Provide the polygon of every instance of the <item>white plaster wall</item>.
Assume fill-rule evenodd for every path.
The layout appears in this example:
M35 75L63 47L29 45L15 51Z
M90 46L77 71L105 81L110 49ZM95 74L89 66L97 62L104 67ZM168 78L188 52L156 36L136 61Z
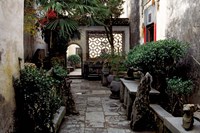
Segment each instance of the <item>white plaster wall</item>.
M42 34L41 31L37 33L34 38L34 53L35 53L37 49L44 49L45 51L45 55L47 55L48 46L44 41L41 34Z
M166 4L167 6L167 1L165 0L160 0L160 2L158 3L156 2L157 13L156 16L156 25L157 23L156 31L157 35L156 33L156 38L157 40L161 40L166 39L166 31L167 19L168 21L167 16L167 8Z
M24 1L22 0L0 0L0 54L0 87L0 121L1 119L0 126L0 132L8 132L8 130L12 131L13 111L15 106L14 97L13 81L13 76L15 77L19 76L19 67L20 69L18 58L22 58L23 60L23 18L24 12L23 8Z
M130 8L129 3L130 0L124 0L124 4L122 5L123 7L123 14L119 17L122 18L128 18L129 14L129 9L130 11L129 6Z
M82 27L79 27L81 34L81 38L80 40L76 40L69 42L72 43L76 43L80 45L81 48L82 46L83 61L87 60L86 59L87 51L87 39L86 35L87 31L105 31L104 27L102 26L93 26L89 27L85 26L80 26ZM124 31L125 33L125 52L128 53L129 49L129 27L127 26L114 26L113 29L113 31Z
M76 44L70 44L72 45L68 46L67 53L67 57L71 55L76 54L76 48L78 48L80 47Z
M144 33L143 29L144 17L144 8L142 6L142 0L140 0L140 5L139 3L140 7L140 11L139 9L140 15L140 22L139 26L140 32L140 39L139 43L142 44L144 43L144 34L142 33Z

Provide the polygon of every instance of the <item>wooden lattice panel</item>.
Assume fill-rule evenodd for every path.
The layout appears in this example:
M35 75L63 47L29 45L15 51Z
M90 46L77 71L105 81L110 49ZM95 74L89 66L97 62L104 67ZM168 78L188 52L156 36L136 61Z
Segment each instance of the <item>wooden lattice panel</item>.
M88 44L88 48L89 58L94 58L99 56L104 53L111 53L111 48L106 35L105 32L88 32L88 41L87 39ZM114 52L118 54L121 54L123 51L124 36L124 32L114 32L114 48L115 46Z

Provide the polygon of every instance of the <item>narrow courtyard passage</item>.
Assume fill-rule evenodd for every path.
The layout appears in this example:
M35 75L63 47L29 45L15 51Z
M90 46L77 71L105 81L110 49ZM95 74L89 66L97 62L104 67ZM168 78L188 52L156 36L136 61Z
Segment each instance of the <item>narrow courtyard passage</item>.
M71 89L76 103L76 107L80 114L81 115L74 115L66 116L60 128L60 129L59 133L137 133L132 131L131 130L129 124L130 121L126 120L125 110L123 108L119 100L114 100L109 98L110 92L109 88L101 86L101 81L90 81L82 79L72 79ZM144 132L142 133L146 133L148 132Z

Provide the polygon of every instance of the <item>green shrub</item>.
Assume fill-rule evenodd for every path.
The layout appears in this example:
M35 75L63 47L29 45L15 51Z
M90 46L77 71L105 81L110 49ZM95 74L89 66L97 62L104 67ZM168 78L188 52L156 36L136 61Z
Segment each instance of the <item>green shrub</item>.
M63 66L64 66L64 61L65 63L64 58L60 57L53 57L52 56L51 61L52 66L58 66L56 65Z
M177 95L186 95L191 93L193 88L192 85L192 81L190 80L185 80L185 82L182 78L174 77L170 79L167 79L167 86L168 90L173 91L171 92Z
M103 54L99 56L99 58L104 60L104 63L108 63L106 64L111 67L112 71L118 71L116 72L125 71L127 70L125 64L125 59L126 55L124 54L120 55L116 54L111 55L113 54L109 54L105 53L107 54Z
M109 58L109 63L111 67L112 72L113 71L114 71L118 72L116 73L118 76L119 72L124 71L126 71L127 70L125 64L125 55L111 55Z
M21 128L19 127L20 132L31 132L38 133L49 132L47 133L53 132L53 125L52 121L53 117L53 114L55 114L57 109L61 106L61 98L59 94L58 88L59 88L60 81L55 79L50 76L47 76L45 71L39 71L38 69L31 67L24 67L26 68L21 71L20 79L15 82L16 100L17 112L18 118Z
M191 94L193 89L193 84L191 80L183 80L182 78L176 77L174 76L173 78L169 79L167 79L167 87L166 91L170 98L170 103L171 113L176 116L182 116L183 112L182 110L183 108L183 104L189 103L187 102L189 101L188 98L189 94Z
M65 79L63 78L67 77L67 70L66 70L61 66L57 65L53 67L53 73L55 78L58 79Z
M141 45L137 46L131 50L128 54L128 56L126 62L128 66L138 67L139 68L143 70L143 72L150 72L151 74L156 73L167 73L174 68L177 62L182 58L183 58L186 53L187 49L187 45L184 43L177 40L159 40L161 41L154 42L150 42L145 45Z
M80 64L81 60L80 56L78 55L71 55L68 57L68 61L71 62L72 65L74 66Z

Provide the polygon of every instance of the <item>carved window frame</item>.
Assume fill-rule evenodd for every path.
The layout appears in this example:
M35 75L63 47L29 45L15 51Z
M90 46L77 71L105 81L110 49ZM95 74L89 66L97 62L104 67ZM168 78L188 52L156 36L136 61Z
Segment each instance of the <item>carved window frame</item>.
M90 50L89 45L89 39L91 35L95 35L94 36L99 34L99 36L105 36L105 37L107 40L106 33L105 31L87 31L86 34L86 40L87 38L86 43L86 57L87 59L91 59L90 55L90 51L89 48ZM125 32L123 31L113 31L113 34L121 34L122 36L121 44L121 48L119 52L121 53L119 54L124 53L125 49ZM108 43L107 41L108 45L111 45ZM116 50L115 51L116 53Z

